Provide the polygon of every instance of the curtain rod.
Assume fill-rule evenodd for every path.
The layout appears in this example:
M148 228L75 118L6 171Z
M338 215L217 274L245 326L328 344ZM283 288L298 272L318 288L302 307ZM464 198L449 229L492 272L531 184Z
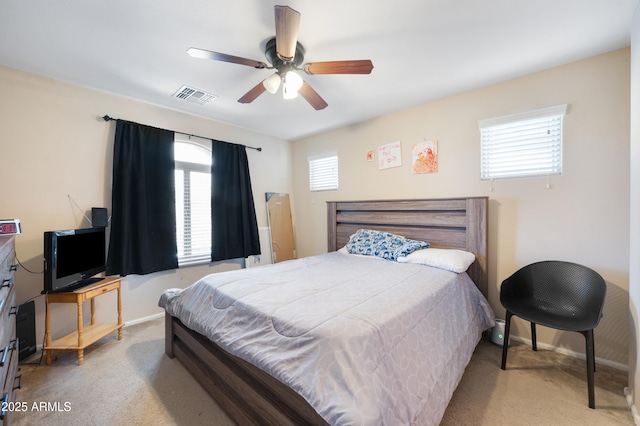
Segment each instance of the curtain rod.
M195 135L177 131L172 132L177 133L192 137L196 137L204 139L213 140L215 140L213 138ZM262 147L253 147L245 145L240 144L236 144L236 145L240 145L246 148L252 149L256 150L260 152L262 151ZM105 121L117 121L118 119L110 117L109 115L105 115L101 118ZM165 129L160 129L163 130L167 130ZM152 127L154 126L150 126L148 127Z

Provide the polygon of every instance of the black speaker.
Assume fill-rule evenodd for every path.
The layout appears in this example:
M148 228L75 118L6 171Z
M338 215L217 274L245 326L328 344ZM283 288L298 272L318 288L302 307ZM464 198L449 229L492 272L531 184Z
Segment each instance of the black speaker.
M92 227L107 227L108 223L108 216L107 209L105 208L92 207Z
M31 301L19 306L18 312L16 318L16 335L19 340L19 361L21 361L36 353L37 348L36 341L35 308L35 301Z

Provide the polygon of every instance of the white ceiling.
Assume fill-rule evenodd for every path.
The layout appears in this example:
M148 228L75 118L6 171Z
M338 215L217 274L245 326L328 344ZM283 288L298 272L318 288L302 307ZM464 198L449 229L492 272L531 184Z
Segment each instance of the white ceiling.
M355 123L434 100L628 46L631 18L639 0L340 0L307 1L225 0L121 0L99 1L75 0L5 0L0 7L0 65L143 101L290 140ZM306 50L305 62L360 59L371 59L375 67L370 75L302 75L330 106L317 112L301 97L289 101L265 92L251 104L238 104L237 99L274 71L254 69L243 65L192 58L185 52L190 46L266 62L263 45L275 34L273 5L288 5L301 13L299 40ZM184 84L219 96L204 107L171 97ZM95 111L95 115L116 114L112 111Z

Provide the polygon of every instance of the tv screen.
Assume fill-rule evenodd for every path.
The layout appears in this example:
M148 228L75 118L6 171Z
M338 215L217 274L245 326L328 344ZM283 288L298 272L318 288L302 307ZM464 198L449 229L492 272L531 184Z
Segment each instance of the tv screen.
M106 269L106 255L105 228L88 228L82 229L52 231L44 233L44 259L45 263L44 272L44 292L67 291L87 285L96 280L91 278Z

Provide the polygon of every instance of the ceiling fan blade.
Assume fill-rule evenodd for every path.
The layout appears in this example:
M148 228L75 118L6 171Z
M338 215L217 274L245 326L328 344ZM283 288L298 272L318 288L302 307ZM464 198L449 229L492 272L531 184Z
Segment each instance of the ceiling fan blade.
M304 65L304 71L309 74L370 74L373 68L372 60L349 60L345 61L336 61L322 62L308 63Z
M316 110L321 110L327 107L328 105L326 102L308 83L304 82L302 86L298 91L299 94L306 99L308 103Z
M228 62L252 67L262 69L268 66L263 62L235 56L191 47L187 51L188 54L193 57L198 58L214 60Z
M262 81L261 81L238 100L239 103L249 103L253 102L256 98L264 92L266 91L266 89Z
M287 6L274 6L275 12L276 42L276 50L281 59L288 61L292 61L294 58L296 50L299 27L300 13L293 9Z

